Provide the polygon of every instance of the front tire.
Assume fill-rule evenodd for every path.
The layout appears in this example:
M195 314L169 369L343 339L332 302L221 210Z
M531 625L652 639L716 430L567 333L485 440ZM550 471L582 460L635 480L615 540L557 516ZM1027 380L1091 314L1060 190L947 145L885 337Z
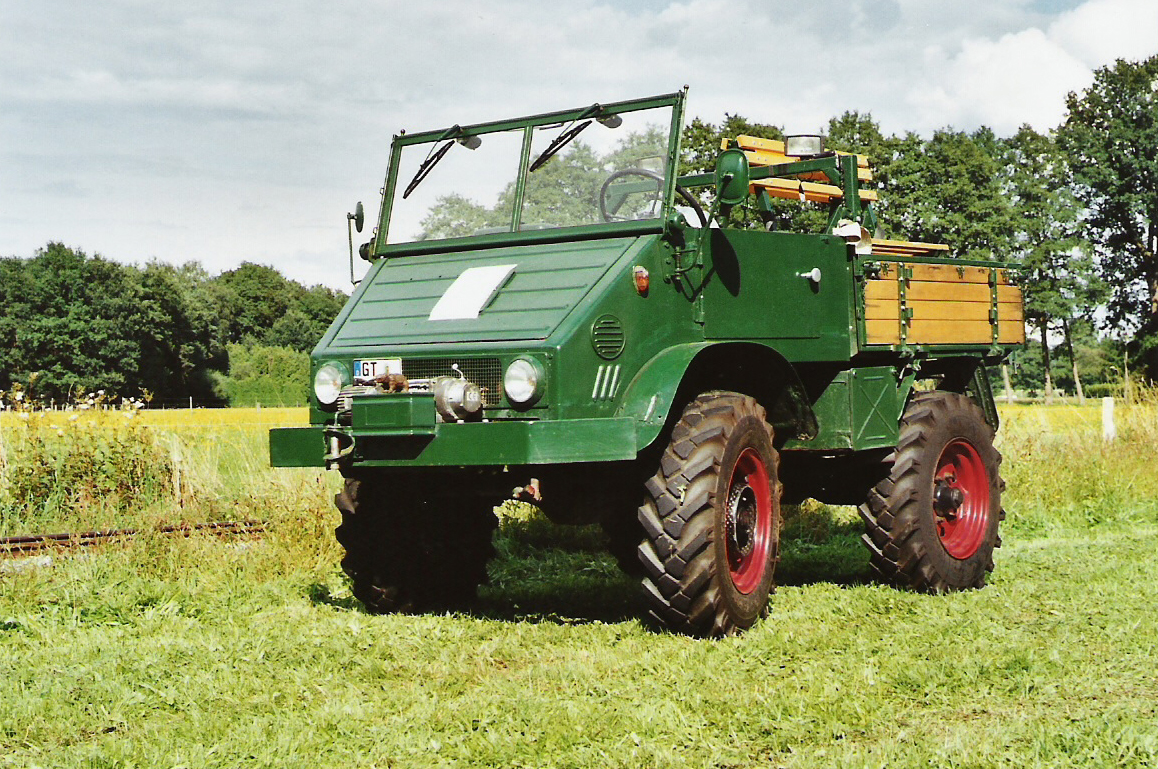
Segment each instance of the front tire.
M752 397L728 392L707 392L686 407L674 429L657 471L645 485L647 494L638 515L647 537L639 546L639 557L646 571L642 586L653 617L669 630L703 636L722 636L747 629L766 613L779 549L780 511L777 454L763 408Z
M478 585L487 581L486 563L494 553L492 535L498 523L492 507L469 496L458 497L439 492L437 483L418 484L414 478L393 480L385 475L369 475L345 480L344 489L334 498L343 520L335 532L346 553L340 565L352 581L352 592L370 613L417 612L465 608L475 599ZM416 486L432 487L424 494L411 491ZM455 484L445 483L440 488L453 489Z
M936 593L982 587L994 566L993 551L999 545L998 526L1004 515L1001 505L1000 453L993 447L993 432L978 406L963 394L938 391L915 393L904 414L890 476L873 488L859 510L867 528L863 540L870 550L872 568L881 580L905 588Z

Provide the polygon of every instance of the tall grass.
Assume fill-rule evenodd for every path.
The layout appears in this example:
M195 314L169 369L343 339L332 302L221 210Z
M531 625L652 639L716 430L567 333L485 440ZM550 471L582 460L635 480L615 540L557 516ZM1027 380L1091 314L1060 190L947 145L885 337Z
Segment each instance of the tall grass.
M1002 471L1009 487L1004 502L1010 514L1005 528L1010 536L1038 536L1073 529L1114 525L1158 524L1158 469L1152 459L1158 454L1158 392L1147 390L1132 404L1117 409L1117 440L1103 441L1100 407L1016 407L1004 410L998 446L1005 456Z
M268 428L306 423L305 409L248 409L145 411L130 408L47 412L29 411L0 414L0 536L45 532L153 526L167 524L241 518L297 515L296 497L311 486L333 487L335 479L317 470L281 470L268 467Z
M76 526L92 528L116 518L121 510L151 505L164 495L172 469L169 453L162 443L133 421L134 411L71 415L63 421L47 419L43 413L21 413L6 426L2 435L0 498L1 531L5 533L31 533L65 517Z

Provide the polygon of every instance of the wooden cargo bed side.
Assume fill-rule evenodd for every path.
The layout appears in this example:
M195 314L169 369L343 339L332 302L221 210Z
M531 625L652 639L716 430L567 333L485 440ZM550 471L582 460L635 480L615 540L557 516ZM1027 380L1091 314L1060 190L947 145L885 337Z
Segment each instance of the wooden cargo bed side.
M1002 268L898 260L880 263L879 276L870 277L863 283L864 331L863 343L867 345L954 345L1021 344L1025 339L1021 289L1010 284L1007 271Z

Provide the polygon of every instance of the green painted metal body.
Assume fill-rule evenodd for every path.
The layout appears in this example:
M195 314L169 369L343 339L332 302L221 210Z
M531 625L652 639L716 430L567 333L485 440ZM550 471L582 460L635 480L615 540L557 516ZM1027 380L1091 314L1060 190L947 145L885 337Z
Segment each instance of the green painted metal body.
M895 446L900 415L920 371L962 372L963 385L992 405L984 368L1002 359L1008 348L991 345L953 345L943 350L865 344L863 285L868 258L834 235L690 227L674 206L676 176L665 174L655 217L550 229L521 230L516 203L512 221L504 232L390 244L388 238L393 200L406 180L399 178L398 157L404 145L433 143L448 131L396 137L370 270L312 354L313 370L330 363L350 375L355 360L399 361L408 381L451 373L452 363L483 388L484 407L478 417L459 422L440 417L430 392L358 392L348 398L348 408L313 402L309 427L271 430L271 463L276 466L410 467L523 466L632 460L658 440L689 399L706 389L733 389L753 394L766 406L784 450L836 454ZM477 268L506 276L486 296L476 297L477 316L439 319L436 306ZM803 161L808 168L827 172L854 203L833 214L863 221L872 214L860 208L854 159L835 157ZM518 358L533 360L545 377L535 402L520 407L503 392L502 373ZM523 131L579 119L594 107L457 129L456 137ZM670 107L667 168L678 158L683 93L600 107L605 112ZM532 156L530 138L524 140L519 179L525 179ZM712 174L677 180L688 189L715 183ZM772 172L753 168L753 179ZM512 188L518 201L525 182Z

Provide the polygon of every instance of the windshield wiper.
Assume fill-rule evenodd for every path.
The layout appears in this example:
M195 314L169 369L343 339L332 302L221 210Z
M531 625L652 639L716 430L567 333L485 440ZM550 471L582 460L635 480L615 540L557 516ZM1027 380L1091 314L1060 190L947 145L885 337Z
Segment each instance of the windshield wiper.
M535 160L529 168L529 172L533 172L539 168L576 136L590 125L595 120L610 128L616 128L623 123L620 116L615 114L605 114L603 106L597 102L586 109L573 120L569 128L557 136ZM576 125L581 120L586 121Z
M574 126L557 136L539 156L535 160L530 166L529 171L532 172L536 170L544 164L555 154L593 122L589 119L584 122Z
M430 152L421 164L413 178L404 190L402 197L406 199L447 153L456 141L473 150L480 146L482 140L477 136L460 136L463 129L456 123L434 142L447 140L445 144Z

